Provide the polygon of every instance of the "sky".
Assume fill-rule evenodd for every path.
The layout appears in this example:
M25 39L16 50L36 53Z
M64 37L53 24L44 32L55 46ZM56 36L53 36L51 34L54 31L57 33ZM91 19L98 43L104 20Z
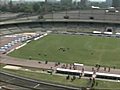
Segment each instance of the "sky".
M105 0L89 0L92 1L107 1Z
M27 1L45 1L43 0L24 0ZM107 1L105 0L88 0L91 1ZM16 1L20 1L18 0L13 0ZM59 1L60 0L58 0L58 1ZM79 1L80 0L78 0L78 1Z

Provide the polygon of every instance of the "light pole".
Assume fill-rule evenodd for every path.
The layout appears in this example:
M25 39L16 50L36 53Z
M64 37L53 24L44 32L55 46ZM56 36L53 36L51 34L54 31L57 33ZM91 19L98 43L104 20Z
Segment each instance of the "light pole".
M80 19L80 4L81 0L80 0L78 6L79 4L78 9L79 7L79 19Z
M47 0L45 0L45 15L47 12Z
M106 10L104 10L104 22L106 19Z
M54 11L52 9L52 20L54 20Z

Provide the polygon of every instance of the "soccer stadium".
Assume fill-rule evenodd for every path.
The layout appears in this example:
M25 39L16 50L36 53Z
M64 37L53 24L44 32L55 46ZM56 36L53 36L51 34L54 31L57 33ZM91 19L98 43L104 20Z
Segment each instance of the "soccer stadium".
M115 90L120 89L120 30L120 12L109 12L105 10L97 9L96 8L91 10L83 10L79 11L75 10L55 12L49 13L42 16L41 18L37 15L21 17L12 19L18 14L13 15L9 19L9 15L6 14L2 19L7 18L8 21L4 21L0 22L0 58L1 72L0 74L2 78L0 78L1 84L0 83L1 88L13 90L8 87L23 89L28 90L62 90L60 89L67 90L99 90L97 89ZM7 83L9 86L2 86Z

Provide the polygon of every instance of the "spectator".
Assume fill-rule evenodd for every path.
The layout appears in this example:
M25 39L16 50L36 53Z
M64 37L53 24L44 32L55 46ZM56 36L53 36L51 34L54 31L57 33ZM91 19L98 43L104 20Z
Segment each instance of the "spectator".
M93 83L95 83L95 78L93 78Z
M71 82L75 80L76 78L74 75L71 79Z
M100 67L97 67L97 73L99 71Z
M45 61L45 64L49 63L47 62L49 61Z
M55 61L55 67L58 65Z
M115 66L112 68L115 69Z
M104 67L104 71L106 71L106 67Z
M41 62L37 62L40 64L41 64Z
M73 76L73 80L77 79L75 78L77 77Z
M108 72L110 72L110 66L108 69Z
M58 62L58 65L60 65L60 62Z
M66 78L66 80L69 80L70 78L69 74Z
M29 56L29 60L33 59L31 58L33 57Z
M39 52L38 55L41 55Z
M94 71L94 68L92 68L92 71Z
M92 81L92 78L89 78L90 82Z
M94 69L93 74L96 74L96 71Z
M84 72L84 68L82 68L82 72Z
M96 82L96 86L98 86L98 82Z
M82 76L82 75L80 72L79 77L80 80Z
M98 64L96 64L95 67L98 67Z

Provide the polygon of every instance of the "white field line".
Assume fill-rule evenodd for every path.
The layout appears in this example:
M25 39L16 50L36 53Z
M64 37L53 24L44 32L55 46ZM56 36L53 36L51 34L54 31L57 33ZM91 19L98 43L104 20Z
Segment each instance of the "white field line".
M36 85L32 88L36 88L41 85L39 84Z
M45 34L38 37L34 38L34 40L37 40L44 37L48 35L48 33L45 33Z

